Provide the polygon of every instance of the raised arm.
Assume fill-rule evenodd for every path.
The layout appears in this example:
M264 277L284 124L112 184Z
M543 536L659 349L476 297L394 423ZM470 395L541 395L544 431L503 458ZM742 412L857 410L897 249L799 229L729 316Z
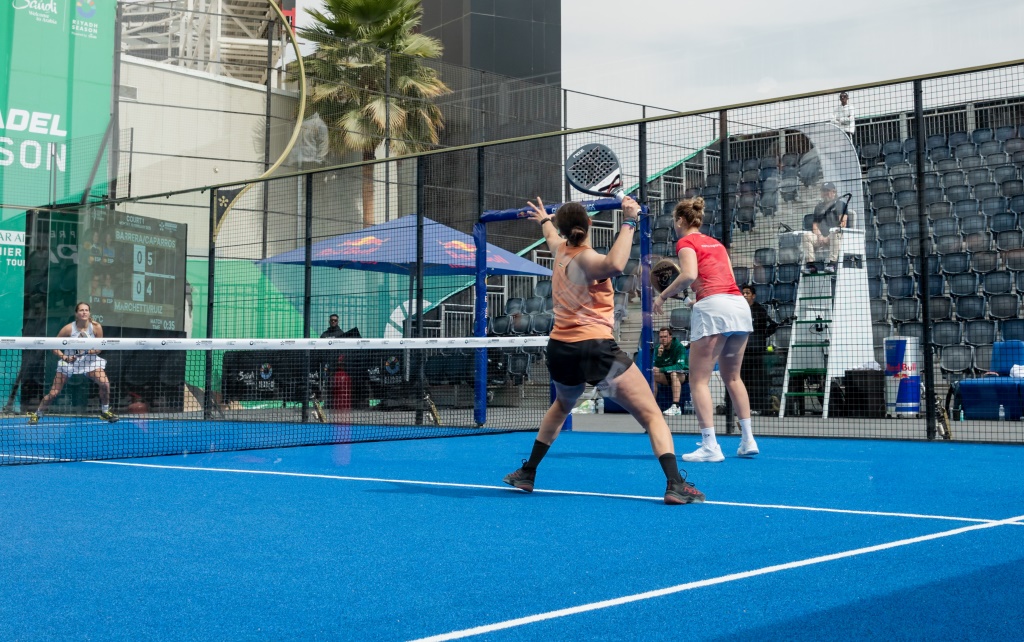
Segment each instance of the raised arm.
M595 252L586 252L579 255L577 261L590 280L600 280L616 276L622 273L627 263L637 226L640 209L639 204L633 199L627 196L622 201L623 222L620 232L606 255L602 255Z
M530 218L539 224L549 250L554 255L557 250L566 241L559 236L556 226L553 221L553 217L548 216L544 208L544 205L540 197L537 197L537 204L527 201L530 208Z

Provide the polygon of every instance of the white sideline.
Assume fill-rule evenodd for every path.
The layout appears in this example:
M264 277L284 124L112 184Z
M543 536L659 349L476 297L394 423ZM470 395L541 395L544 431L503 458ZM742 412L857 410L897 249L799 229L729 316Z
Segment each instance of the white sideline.
M1024 518L1023 514L1012 518L973 525L927 535L805 559L678 585L662 589L572 607L423 638L419 638L411 642L438 642L464 638L543 621L655 598L695 589L837 560L952 536L971 531L1018 523Z
M215 472L340 480L442 487L500 490L520 493L516 489L506 486L366 477L274 471L166 465L104 460L88 460L82 463L161 469ZM705 504L712 505L833 513L860 515L940 520L988 524L998 520L964 517L907 513L827 508L771 504L762 504L738 502L706 501ZM533 493L642 500L662 502L664 497L547 489L535 489Z

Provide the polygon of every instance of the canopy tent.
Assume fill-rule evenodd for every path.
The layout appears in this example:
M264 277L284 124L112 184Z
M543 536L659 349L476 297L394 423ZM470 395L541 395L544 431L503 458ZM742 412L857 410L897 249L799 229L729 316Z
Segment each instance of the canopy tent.
M315 267L328 267L400 274L414 273L417 265L417 238L416 215L407 215L392 221L366 228L358 232L344 234L312 244L311 265ZM427 218L423 218L423 276L469 275L477 273L474 237ZM486 274L503 275L529 275L549 277L552 271L533 262L491 244L487 244ZM306 249L301 247L257 262L263 264L305 264Z

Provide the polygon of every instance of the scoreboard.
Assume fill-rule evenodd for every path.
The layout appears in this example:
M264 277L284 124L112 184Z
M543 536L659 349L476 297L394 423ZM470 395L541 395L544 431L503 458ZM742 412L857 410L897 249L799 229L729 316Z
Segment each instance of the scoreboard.
M151 330L184 331L185 276L187 245L187 225L109 210L97 208L86 210L80 222L78 261L78 284L80 299L89 303L93 318L104 325Z

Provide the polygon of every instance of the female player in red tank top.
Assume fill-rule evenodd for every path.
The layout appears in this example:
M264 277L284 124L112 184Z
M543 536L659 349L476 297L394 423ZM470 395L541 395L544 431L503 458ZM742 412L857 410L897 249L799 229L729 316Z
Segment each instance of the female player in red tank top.
M606 256L599 254L589 246L591 219L580 203L566 203L559 208L553 217L548 217L540 199L530 204L531 218L539 224L548 247L555 258L552 281L555 322L547 348L547 363L557 396L542 420L530 457L519 469L505 476L504 482L526 492L532 492L538 465L558 435L564 422L588 383L596 386L601 394L618 402L644 427L667 480L664 503L681 504L704 501L704 495L681 476L675 456L672 435L653 395L650 385L632 361L615 343L613 333L612 278L621 274L628 259L640 207L632 198L626 197L622 202L623 223L619 234Z
M715 239L699 232L704 216L704 200L698 197L679 202L672 213L679 238L676 248L681 271L679 276L654 300L653 309L656 314L663 314L666 300L687 287L693 287L697 300L691 312L690 357L690 386L694 409L703 437L697 451L681 456L684 461L719 462L725 459L715 437L713 403L709 386L710 377L716 363L740 421L742 435L737 455L748 458L759 453L751 431L751 414L748 394L740 375L740 371L748 337L753 330L750 310L735 282L729 257L725 247Z

